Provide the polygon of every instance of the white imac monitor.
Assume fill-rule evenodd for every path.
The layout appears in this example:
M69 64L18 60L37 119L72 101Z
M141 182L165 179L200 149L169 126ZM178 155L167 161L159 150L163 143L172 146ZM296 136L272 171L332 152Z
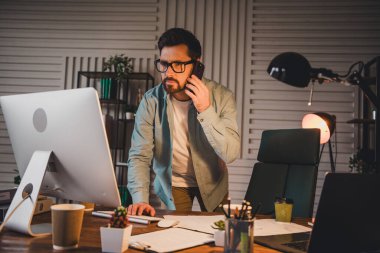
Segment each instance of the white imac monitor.
M32 187L32 192L29 200L25 200L23 204L18 208L5 226L11 229L24 233L35 235L41 234L45 228L30 228L31 217L24 217L29 212L33 213L37 198L39 193L60 198L79 201L93 202L105 206L115 207L121 204L109 148L97 93L93 88L76 89L25 94L21 95L4 96L0 98L1 108L3 112L18 168L22 179L11 205L7 214L22 200L22 191Z

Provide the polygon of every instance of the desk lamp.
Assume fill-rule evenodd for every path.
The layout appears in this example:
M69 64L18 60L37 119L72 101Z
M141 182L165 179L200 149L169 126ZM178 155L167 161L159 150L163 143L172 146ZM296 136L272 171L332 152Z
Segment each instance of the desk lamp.
M350 67L346 75L340 75L328 69L322 68L312 68L308 60L301 54L293 52L286 52L278 55L271 61L267 69L268 74L274 78L289 85L301 88L309 86L310 81L317 81L321 84L324 83L337 82L349 85L357 85L361 89L377 110L376 111L375 129L376 141L375 147L376 161L376 172L380 174L380 123L379 121L380 113L379 109L380 105L380 99L378 99L377 95L380 91L380 56L376 57L365 64L361 61L356 62L350 66ZM363 70L367 70L374 64L376 68L376 78L367 78L362 76ZM370 84L376 84L376 95L369 87ZM311 106L312 89L311 89L309 104ZM352 69L357 66L357 70Z
M313 113L307 114L303 117L302 124L302 128L316 128L320 129L320 144L323 144L322 147L319 158L320 161L325 144L328 142L329 148L329 152L331 168L331 172L335 174L335 162L333 158L331 142L331 137L333 134L335 130L336 123L336 119L334 115L332 115L322 112L317 112ZM336 140L335 141L335 147L336 145ZM336 134L335 137L336 138Z

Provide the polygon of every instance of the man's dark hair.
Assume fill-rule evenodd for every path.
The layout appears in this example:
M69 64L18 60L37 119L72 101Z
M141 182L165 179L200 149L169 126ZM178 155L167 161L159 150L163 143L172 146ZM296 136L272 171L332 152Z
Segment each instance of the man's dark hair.
M162 34L158 41L158 47L161 53L162 48L166 46L177 46L175 45L185 44L188 48L188 54L192 59L196 59L201 57L201 46L199 40L192 33L187 30L180 28L171 28Z

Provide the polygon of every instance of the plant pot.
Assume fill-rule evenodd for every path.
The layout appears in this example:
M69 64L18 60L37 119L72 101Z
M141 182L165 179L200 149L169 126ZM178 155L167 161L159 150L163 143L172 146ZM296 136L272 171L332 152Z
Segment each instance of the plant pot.
M216 230L214 233L215 246L219 246L224 247L225 235L225 231L223 230Z
M100 227L102 252L123 252L127 250L128 249L129 241L131 235L132 229L132 225L129 225L125 228L120 228L104 227Z
M126 119L134 119L134 113L132 112L126 112Z

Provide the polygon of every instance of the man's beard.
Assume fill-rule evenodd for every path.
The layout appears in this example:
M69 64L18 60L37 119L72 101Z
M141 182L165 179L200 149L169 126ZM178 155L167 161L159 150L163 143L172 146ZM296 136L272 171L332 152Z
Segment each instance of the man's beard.
M167 77L162 82L163 85L165 90L168 94L172 94L180 92L184 90L186 86L184 85L185 86L181 88L179 81L173 78ZM177 86L175 87L171 85L166 84L167 81L173 81L177 83Z

